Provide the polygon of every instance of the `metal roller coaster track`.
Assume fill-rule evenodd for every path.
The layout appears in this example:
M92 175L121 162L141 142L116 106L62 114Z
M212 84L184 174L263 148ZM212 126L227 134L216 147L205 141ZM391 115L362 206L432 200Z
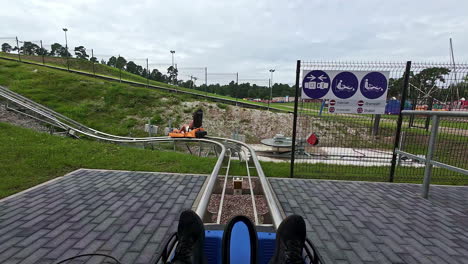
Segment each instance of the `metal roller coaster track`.
M149 143L172 142L197 142L211 144L220 149L217 161L208 179L204 189L201 194L199 202L196 209L196 213L203 219L207 211L209 202L219 176L222 165L225 160L230 164L230 160L235 152L239 158L245 160L251 197L254 210L255 225L259 223L250 173L250 169L254 168L258 177L272 220L272 226L276 229L282 221L283 216L277 203L270 185L266 178L255 152L250 146L242 142L230 139L217 137L195 138L143 137L129 137L113 135L90 128L51 109L10 90L8 88L0 86L0 98L4 100L9 110L10 109L33 118L37 120L56 127L65 131L70 135L79 136L85 136L91 139L113 143L120 143L124 144L135 143ZM229 164L224 176L226 181L229 172ZM217 224L223 210L220 206ZM254 167L249 167L249 160L253 163ZM224 198L225 186L224 186L221 204ZM8 106L16 106L16 108L12 108Z

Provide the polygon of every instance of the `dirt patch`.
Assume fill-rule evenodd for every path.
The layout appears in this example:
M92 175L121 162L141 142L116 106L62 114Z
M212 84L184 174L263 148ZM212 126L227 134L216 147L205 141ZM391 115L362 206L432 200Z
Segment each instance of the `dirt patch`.
M35 131L44 132L49 132L49 129L40 122L33 119L24 115L17 113L13 111L7 110L6 105L0 104L0 122L3 122L22 127L35 130Z
M210 136L215 136L231 138L233 132L245 135L247 143L259 143L261 139L270 138L277 134L281 134L288 136L292 136L292 126L293 114L271 112L262 110L248 109L236 106L215 104L217 103L199 102L194 102L186 102L182 103L182 119L183 123L189 123L192 118L192 114L197 108L202 108L204 112L203 126L208 132Z

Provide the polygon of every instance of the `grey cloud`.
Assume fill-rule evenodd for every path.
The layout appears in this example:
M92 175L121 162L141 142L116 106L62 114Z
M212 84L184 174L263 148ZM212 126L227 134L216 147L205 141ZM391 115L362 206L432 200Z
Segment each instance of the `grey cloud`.
M468 1L447 0L443 2L432 0L405 1L401 0L389 1L359 0L348 1L336 0L297 0L293 1L267 0L211 1L207 0L191 1L186 0L170 1L105 1L83 0L59 1L20 0L7 2L0 11L0 37L17 35L23 40L42 40L46 43L63 42L62 27L68 27L70 46L82 45L94 49L96 54L120 54L129 58L149 58L152 64L171 62L169 50L176 49L176 60L179 67L208 67L209 72L239 72L240 78L269 78L268 68L276 68L275 81L294 83L294 68L296 59L315 60L335 60L339 59L360 60L448 60L448 37L454 37L456 57L458 61L468 60L468 35L466 31L468 24ZM203 75L200 70L183 74Z

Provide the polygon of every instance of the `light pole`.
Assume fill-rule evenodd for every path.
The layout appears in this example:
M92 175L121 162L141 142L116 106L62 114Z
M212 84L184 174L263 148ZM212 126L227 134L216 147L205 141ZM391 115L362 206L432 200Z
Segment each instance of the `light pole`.
M239 77L238 79L239 75L237 71L236 76L236 90L235 94L236 100L236 107L237 105L238 97L237 99L239 88L239 82L238 84Z
M273 72L276 70L274 69L270 69L269 71L271 76L270 77L269 85L270 87L270 97L268 103L268 111L270 108L270 101L272 100L272 96L273 82Z
M70 70L69 63L69 57L67 38L67 33L68 29L67 28L63 28L64 33L65 33L66 49L67 65L68 72Z
M171 50L170 52L172 55L172 67L174 67L174 58L175 50Z

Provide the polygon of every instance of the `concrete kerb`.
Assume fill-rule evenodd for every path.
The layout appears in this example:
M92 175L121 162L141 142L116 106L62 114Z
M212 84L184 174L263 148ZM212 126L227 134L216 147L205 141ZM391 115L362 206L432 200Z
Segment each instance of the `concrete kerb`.
M323 179L299 178L279 177L267 177L267 179L272 179L293 180L300 180L321 181L341 182L360 183L376 183L380 184L399 185L422 185L422 181L421 183L411 183L397 182L399 183L391 182L370 181L344 180ZM456 188L461 188L465 187L468 188L468 186L460 185L451 185L435 184L431 184L431 186L451 187Z
M36 189L44 186L55 182L60 180L64 177L68 175L67 173L67 175L54 178L48 181L44 182L40 184L27 189L11 195L0 199L0 203L1 203L14 198L21 195Z
M62 176L57 177L29 188L27 189L11 195L0 199L0 203L4 202L31 191L36 189L53 183L62 179L66 177L71 177L83 170L89 171L104 172L129 172L128 170L117 170L97 169L93 169L81 168L76 170L75 170L68 173ZM207 178L208 178L209 174L191 174L177 173L161 172L139 171L131 171L131 172L135 172L149 174L159 173L162 174L167 174L177 176L203 176ZM194 203L194 204L198 202L200 193ZM206 179L205 182L202 188L202 190L205 188L206 184Z
M191 176L189 175L198 176L210 176L210 174L202 174L196 173L198 174L190 173L176 173L170 172L150 171L140 171L134 170L136 171L126 170L122 170L102 169L95 169L81 168L62 176L64 177L74 173L76 173L82 170L90 171L103 172L135 172L148 174L152 174L156 173L173 175L178 176Z

